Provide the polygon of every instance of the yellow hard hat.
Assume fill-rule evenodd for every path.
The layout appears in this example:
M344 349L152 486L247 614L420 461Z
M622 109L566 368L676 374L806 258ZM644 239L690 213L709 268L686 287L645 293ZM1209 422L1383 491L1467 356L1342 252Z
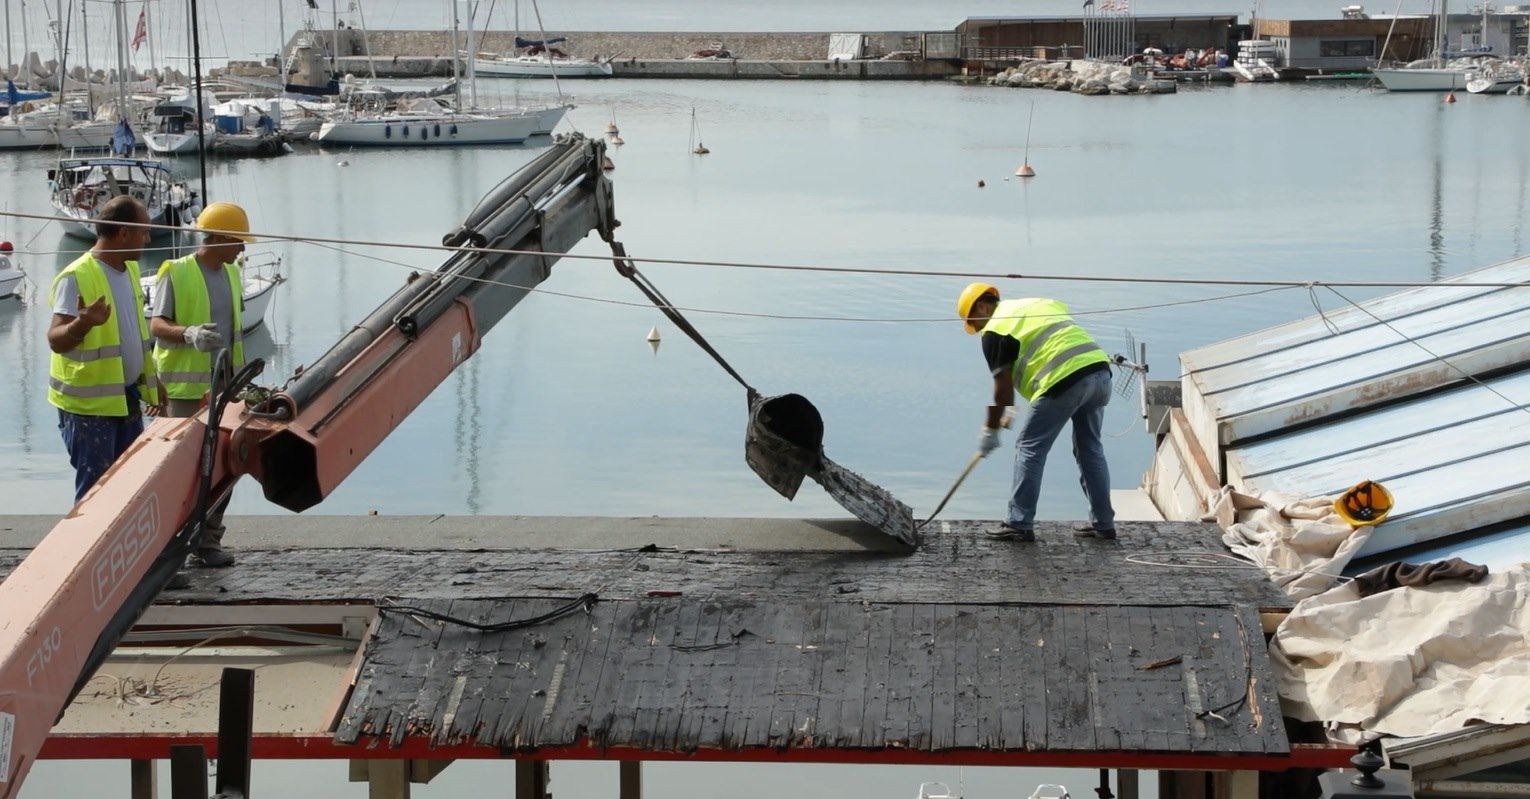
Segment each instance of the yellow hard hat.
M968 320L972 307L979 298L990 295L997 301L1000 295L997 288L985 283L975 282L968 285L960 294L957 303L957 309L958 315L963 321L968 334L976 334L980 329Z
M220 201L209 204L196 219L195 228L201 230L219 231L221 233L251 244L257 240L249 234L249 224L247 215L243 208L233 203Z
M1334 509L1350 526L1357 527L1376 525L1385 520L1393 506L1393 497L1383 485L1366 479L1350 488L1334 502Z

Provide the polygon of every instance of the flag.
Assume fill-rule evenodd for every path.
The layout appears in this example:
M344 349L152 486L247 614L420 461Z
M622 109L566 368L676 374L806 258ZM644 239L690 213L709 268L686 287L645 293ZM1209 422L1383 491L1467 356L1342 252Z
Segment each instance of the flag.
M1083 7L1084 9L1088 9L1094 6L1094 0L1084 0Z
M136 29L130 45L132 51L136 53L142 43L147 37L147 21L146 17L147 5L142 8L137 22Z

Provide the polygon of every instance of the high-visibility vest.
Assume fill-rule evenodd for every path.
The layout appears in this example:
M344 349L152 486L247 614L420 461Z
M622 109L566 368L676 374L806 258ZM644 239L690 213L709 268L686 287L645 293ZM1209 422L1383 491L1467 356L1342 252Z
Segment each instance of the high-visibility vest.
M180 339L157 338L153 355L157 369L170 398L182 400L199 400L211 389L212 353L202 352ZM170 279L174 305L174 321L176 325L193 326L212 322L207 285L201 268L194 254L164 262L159 273L161 280ZM223 265L222 270L229 282L232 311L233 340L230 344L233 367L238 370L245 363L242 339L242 281L238 267L232 263Z
M1071 374L1086 366L1097 363L1109 363L1109 357L1083 328L1071 319L1064 304L1055 300L1033 298L1000 301L982 332L1011 336L1018 340L1020 352L1013 369L1013 382L1016 390L1030 403Z
M121 354L123 346L138 346L144 350L144 365L140 395L149 404L159 404L155 366L150 353L152 342L143 310L144 301L137 261L127 261L125 266L136 304L130 308L117 307L102 264L88 251L62 270L50 286L49 303L53 305L60 281L71 275L74 279L81 299L87 307L104 297L112 312L107 322L93 327L74 350L51 354L48 398L51 404L65 411L79 415L121 417L129 416L124 387L133 381L126 378ZM131 313L138 321L140 340L136 342L121 342L118 313Z

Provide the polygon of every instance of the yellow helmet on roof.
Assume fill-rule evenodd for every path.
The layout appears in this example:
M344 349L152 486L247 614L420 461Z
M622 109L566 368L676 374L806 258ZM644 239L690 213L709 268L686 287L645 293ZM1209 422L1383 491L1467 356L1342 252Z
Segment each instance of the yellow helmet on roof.
M1364 480L1349 489L1334 502L1334 510L1352 527L1372 526L1384 521L1393 507L1393 497L1383 485L1369 480Z
M969 318L972 307L979 298L991 295L996 302L1000 298L999 290L995 287L985 283L975 282L968 285L960 294L957 303L957 309L958 315L963 321L968 334L976 334L980 329L970 322Z

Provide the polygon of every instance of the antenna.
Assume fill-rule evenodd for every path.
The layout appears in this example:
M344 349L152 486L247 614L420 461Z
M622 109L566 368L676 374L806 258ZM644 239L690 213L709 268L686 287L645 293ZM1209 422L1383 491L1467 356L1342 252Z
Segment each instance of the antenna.
M1124 330L1123 334L1128 354L1115 354L1110 357L1111 362L1121 370L1117 377L1115 390L1118 395L1124 397L1128 394L1139 376L1148 374L1145 342L1139 346L1131 330Z

